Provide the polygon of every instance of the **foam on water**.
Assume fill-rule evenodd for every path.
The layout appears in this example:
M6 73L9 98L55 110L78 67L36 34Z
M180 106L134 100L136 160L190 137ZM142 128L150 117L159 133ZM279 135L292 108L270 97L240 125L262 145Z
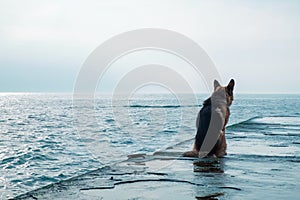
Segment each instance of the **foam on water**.
M231 132L228 137L230 145L230 149L233 153L240 154L248 155L267 156L273 156L277 157L284 156L300 157L300 148L297 144L300 140L300 117L292 116L272 116L270 117L255 117L240 123L231 126L227 129Z
M264 124L284 125L295 126L299 127L300 123L300 117L294 116L273 116L269 117L266 117L256 118L252 120L251 121L255 123Z

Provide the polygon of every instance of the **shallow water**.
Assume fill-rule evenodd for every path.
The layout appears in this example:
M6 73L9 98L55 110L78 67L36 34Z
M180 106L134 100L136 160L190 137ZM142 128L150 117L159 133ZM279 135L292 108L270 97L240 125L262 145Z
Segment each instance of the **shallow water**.
M199 105L208 95L199 95L198 104L194 102L192 97L187 95L180 101L170 95L142 95L134 96L129 102L121 98L113 102L106 97L98 97L95 102L93 111L86 109L86 104L84 100L75 110L80 116L74 114L71 95L61 94L0 94L0 113L0 197L6 199L42 186L84 173L102 166L114 163L125 159L128 154L139 153L149 153L157 151L194 137L196 116L200 108ZM270 179L274 176L281 176L279 185L292 193L291 198L300 187L298 181L300 177L296 171L300 165L300 95L236 95L235 100L231 108L231 115L229 125L227 129L228 159L238 160L231 163L235 166L227 166L227 173L237 176L241 172L249 173L249 180L253 179L263 188L263 182L259 178ZM256 166L247 166L247 160L257 160ZM274 163L270 166L264 166L267 164Z

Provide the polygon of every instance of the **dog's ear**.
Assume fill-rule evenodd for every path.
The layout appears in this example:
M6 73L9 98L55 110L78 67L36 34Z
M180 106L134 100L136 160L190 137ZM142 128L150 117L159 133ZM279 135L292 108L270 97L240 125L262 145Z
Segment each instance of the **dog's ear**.
M227 86L227 90L229 94L233 94L232 93L234 89L235 82L234 79L231 79L228 85Z
M216 88L220 86L221 86L219 82L216 80L214 80L214 90L218 89Z

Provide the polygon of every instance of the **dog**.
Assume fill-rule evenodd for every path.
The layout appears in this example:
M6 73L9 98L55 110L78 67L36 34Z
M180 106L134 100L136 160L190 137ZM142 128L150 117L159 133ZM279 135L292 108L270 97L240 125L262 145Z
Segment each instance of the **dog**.
M214 91L210 97L204 101L201 109L198 114L196 122L197 132L195 138L193 150L184 153L183 156L188 157L223 157L227 154L226 151L227 146L226 142L225 133L225 129L229 119L230 113L229 107L230 107L234 99L233 94L235 84L235 80L231 79L228 85L223 87L220 84L217 80L214 80Z

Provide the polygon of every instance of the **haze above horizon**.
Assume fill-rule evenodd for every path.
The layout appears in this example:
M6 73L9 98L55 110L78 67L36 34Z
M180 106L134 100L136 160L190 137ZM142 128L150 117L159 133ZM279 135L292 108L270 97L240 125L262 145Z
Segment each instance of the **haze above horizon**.
M171 30L185 35L199 44L207 53L214 62L222 78L221 82L224 86L233 77L236 81L236 93L274 93L279 94L294 93L299 94L300 53L300 2L295 0L285 1L260 1L256 0L236 1L186 1L172 0L144 2L136 0L128 0L120 2L116 0L108 1L102 1L76 2L67 0L41 1L36 0L22 1L0 1L0 9L2 17L0 19L0 92L40 92L69 93L73 91L76 78L82 65L91 52L101 44L113 36L131 30L143 28L158 28ZM98 91L105 93L112 91L116 83L121 76L121 72L135 65L143 63L147 64L154 58L171 66L181 66L186 69L178 60L169 57L162 53L145 52L141 54L135 54L127 57L114 64L114 68L100 84ZM208 93L203 83L199 83L198 93ZM148 88L144 91L160 92L165 90L157 88ZM186 74L192 74L187 69ZM197 84L192 77L191 81Z

